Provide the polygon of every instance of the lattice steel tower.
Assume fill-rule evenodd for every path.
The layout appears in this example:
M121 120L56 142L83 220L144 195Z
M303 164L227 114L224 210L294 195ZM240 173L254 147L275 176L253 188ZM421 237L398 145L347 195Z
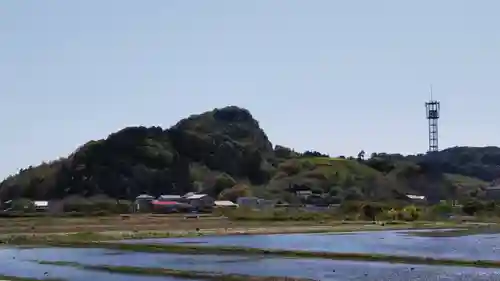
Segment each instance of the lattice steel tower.
M434 152L438 151L438 122L440 110L440 102L432 99L432 88L431 86L431 97L429 101L425 103L426 109L426 118L428 119L429 139L429 145L428 152Z

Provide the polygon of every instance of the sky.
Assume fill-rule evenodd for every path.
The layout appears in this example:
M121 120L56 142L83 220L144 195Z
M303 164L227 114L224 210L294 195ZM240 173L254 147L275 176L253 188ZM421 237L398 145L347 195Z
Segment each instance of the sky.
M408 1L394 0L316 0L312 1L284 0L235 1L231 0L192 1L180 0L92 0L78 1L56 0L0 1L0 127L0 179L25 167L66 156L89 140L102 138L124 127L141 125L169 127L183 117L232 104L247 108L258 121L273 143L291 147L298 151L315 150L333 155L355 155L361 150L376 152L421 153L428 149L428 133L424 103L429 97L429 84L433 85L434 98L441 102L441 118L439 122L440 147L500 145L497 122L500 118L500 32L499 1L433 0Z

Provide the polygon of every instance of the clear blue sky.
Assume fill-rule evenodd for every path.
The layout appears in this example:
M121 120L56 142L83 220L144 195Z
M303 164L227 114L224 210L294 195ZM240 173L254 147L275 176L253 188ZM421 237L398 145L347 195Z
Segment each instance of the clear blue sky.
M424 152L428 147L424 103L429 96L429 84L433 83L435 97L442 102L442 118L440 122L440 148L458 145L480 146L500 144L498 129L500 94L500 1L431 0L421 1L326 0L322 1L276 0L239 1L133 0L92 0L78 1L56 0L12 0L0 2L0 123L2 130L0 141L0 179L20 168L67 155L86 141L106 137L109 133L131 125L158 125L169 127L183 117L226 105L236 105L248 108L266 131L273 144L281 144L300 150L312 149L336 155L355 155L359 150L410 153Z

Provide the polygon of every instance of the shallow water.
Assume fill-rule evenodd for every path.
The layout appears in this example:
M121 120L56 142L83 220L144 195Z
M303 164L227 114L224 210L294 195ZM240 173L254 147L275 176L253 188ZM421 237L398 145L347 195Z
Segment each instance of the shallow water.
M94 271L82 270L75 268L63 266L45 265L30 261L39 257L47 257L47 260L65 260L65 258L76 262L82 259L91 259L94 257L105 257L103 250L97 249L25 249L21 250L17 249L0 249L0 275L4 275L29 278L62 278L66 280L77 281L86 281L90 280L99 281L175 281L186 281L186 279L173 278L169 277L155 277L131 275L117 274Z
M500 271L492 269L486 269L420 265L416 266L400 264L365 262L339 261L320 259L292 259L282 258L204 255L192 255L153 253L125 252L112 250L94 249L43 248L37 249L10 249L0 250L0 273L16 275L29 273L28 277L42 277L44 271L48 271L52 277L63 277L74 281L85 280L124 280L128 281L151 280L177 280L170 278L158 278L121 275L79 270L69 267L39 265L29 261L36 260L77 262L82 264L148 267L162 267L183 270L212 271L267 276L285 276L309 278L324 281L412 281L416 280L435 281L453 280L462 281L500 281Z
M378 231L335 233L327 233L254 235L208 236L204 237L153 239L129 240L125 243L193 243L217 246L233 246L295 250L366 253L420 256L439 258L472 259L495 260L500 259L500 234L487 234L453 237L423 237L408 235L407 231Z

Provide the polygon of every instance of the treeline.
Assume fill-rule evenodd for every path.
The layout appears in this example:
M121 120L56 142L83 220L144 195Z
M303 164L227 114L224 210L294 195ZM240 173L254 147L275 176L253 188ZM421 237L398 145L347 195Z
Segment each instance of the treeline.
M500 204L493 202L483 202L475 200L471 200L461 205L453 205L452 202L443 202L433 205L408 204L404 202L394 203L353 201L346 201L336 208L324 209L320 211L313 211L302 208L279 208L263 210L253 210L244 208L240 208L235 210L223 210L223 214L233 220L264 221L307 221L312 220L321 221L336 220L355 221L362 220L390 222L397 221L404 221L408 222L422 220L427 220L431 221L440 220L448 220L454 217L459 219L465 216L485 219L489 218L496 219L500 216Z

